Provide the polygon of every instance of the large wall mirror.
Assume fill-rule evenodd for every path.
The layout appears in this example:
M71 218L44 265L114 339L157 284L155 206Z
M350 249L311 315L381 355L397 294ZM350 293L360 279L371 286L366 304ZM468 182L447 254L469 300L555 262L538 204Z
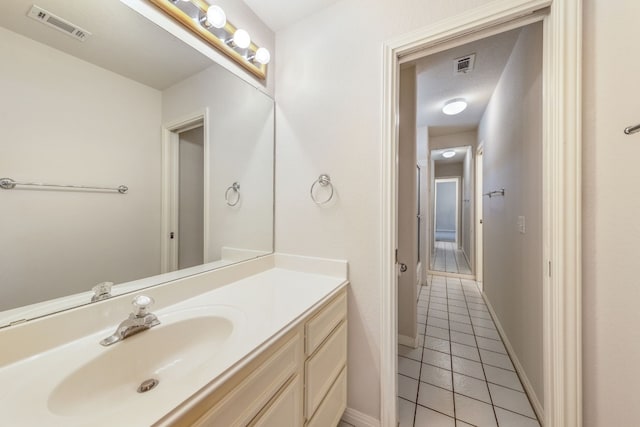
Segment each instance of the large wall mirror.
M0 231L3 253L0 259L0 328L91 301L94 285L113 281L113 296L273 252L274 104L271 98L191 48L117 0L88 1L38 0L37 5L46 12L32 11L33 0L14 0L0 3L0 130L0 178L9 178L18 184L12 189L0 189L2 212ZM81 32L92 33L82 41L62 31L71 24L79 27ZM57 29L42 23L43 14L50 13ZM34 183L64 186L19 185Z

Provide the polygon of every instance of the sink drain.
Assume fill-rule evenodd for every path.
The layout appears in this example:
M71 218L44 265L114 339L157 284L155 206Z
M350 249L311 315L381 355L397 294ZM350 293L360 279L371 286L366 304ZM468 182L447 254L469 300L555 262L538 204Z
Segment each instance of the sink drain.
M148 379L142 382L137 389L138 394L139 393L144 393L149 391L153 389L159 384L159 380L155 379L151 378L153 379Z

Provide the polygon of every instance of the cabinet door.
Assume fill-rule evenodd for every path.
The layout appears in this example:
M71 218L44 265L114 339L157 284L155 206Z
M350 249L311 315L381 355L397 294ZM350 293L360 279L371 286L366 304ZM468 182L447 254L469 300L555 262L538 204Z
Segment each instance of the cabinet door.
M272 402L263 413L259 414L256 419L249 425L253 427L297 427L302 425L302 384L299 375L296 375L293 380L289 383L279 395L274 398Z

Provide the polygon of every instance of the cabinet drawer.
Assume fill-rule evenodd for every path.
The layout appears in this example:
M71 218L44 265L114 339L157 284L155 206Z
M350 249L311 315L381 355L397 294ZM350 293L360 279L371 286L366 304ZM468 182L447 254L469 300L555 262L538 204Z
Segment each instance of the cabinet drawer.
M301 425L302 417L302 383L299 375L296 375L285 387L283 391L276 396L271 404L251 423L250 427L297 427Z
M301 358L301 348L300 337L297 335L286 343L238 385L230 391L216 404L194 423L195 426L219 426L223 427L240 426L246 426L296 372Z
M345 291L319 312L315 317L308 321L305 327L305 352L307 356L312 354L338 324L346 317L347 307L347 297Z
M334 383L311 420L307 424L308 427L316 427L337 426L342 415L346 408L347 392L347 370L345 366L342 371Z
M306 419L310 419L320 404L334 382L346 364L347 346L347 331L346 322L343 322L315 354L305 362L305 368L306 391L305 400L305 415Z

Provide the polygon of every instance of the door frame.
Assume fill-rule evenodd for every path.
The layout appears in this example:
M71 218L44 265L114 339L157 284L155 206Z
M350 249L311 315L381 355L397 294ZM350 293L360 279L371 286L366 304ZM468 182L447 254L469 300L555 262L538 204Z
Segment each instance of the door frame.
M203 258L206 263L209 258L209 247L210 217L209 213L210 197L210 162L208 161L210 154L209 127L209 108L204 108L178 119L162 124L162 156L161 233L161 273L178 270L178 245L179 239L170 239L170 233L178 230L179 222L179 204L178 200L179 190L179 134L197 127L203 126L204 165L203 172L204 177L203 194L204 217L203 226L204 239L203 250Z
M475 211L474 215L475 227L475 254L474 267L475 275L481 291L483 291L483 258L484 256L483 247L483 167L484 143L482 140L477 147L475 155L475 183L474 181L475 190L474 194L475 200Z
M395 249L397 245L397 168L396 159L398 143L397 117L399 94L399 67L401 62L446 49L530 23L542 20L544 25L543 58L543 266L543 340L544 412L542 422L546 427L579 427L582 423L581 292L581 126L582 0L496 0L479 7L385 42L383 46L383 103L381 161L381 239L379 260L381 278L380 415L381 426L395 426L397 411L397 313ZM549 11L542 19L535 13L545 8Z

